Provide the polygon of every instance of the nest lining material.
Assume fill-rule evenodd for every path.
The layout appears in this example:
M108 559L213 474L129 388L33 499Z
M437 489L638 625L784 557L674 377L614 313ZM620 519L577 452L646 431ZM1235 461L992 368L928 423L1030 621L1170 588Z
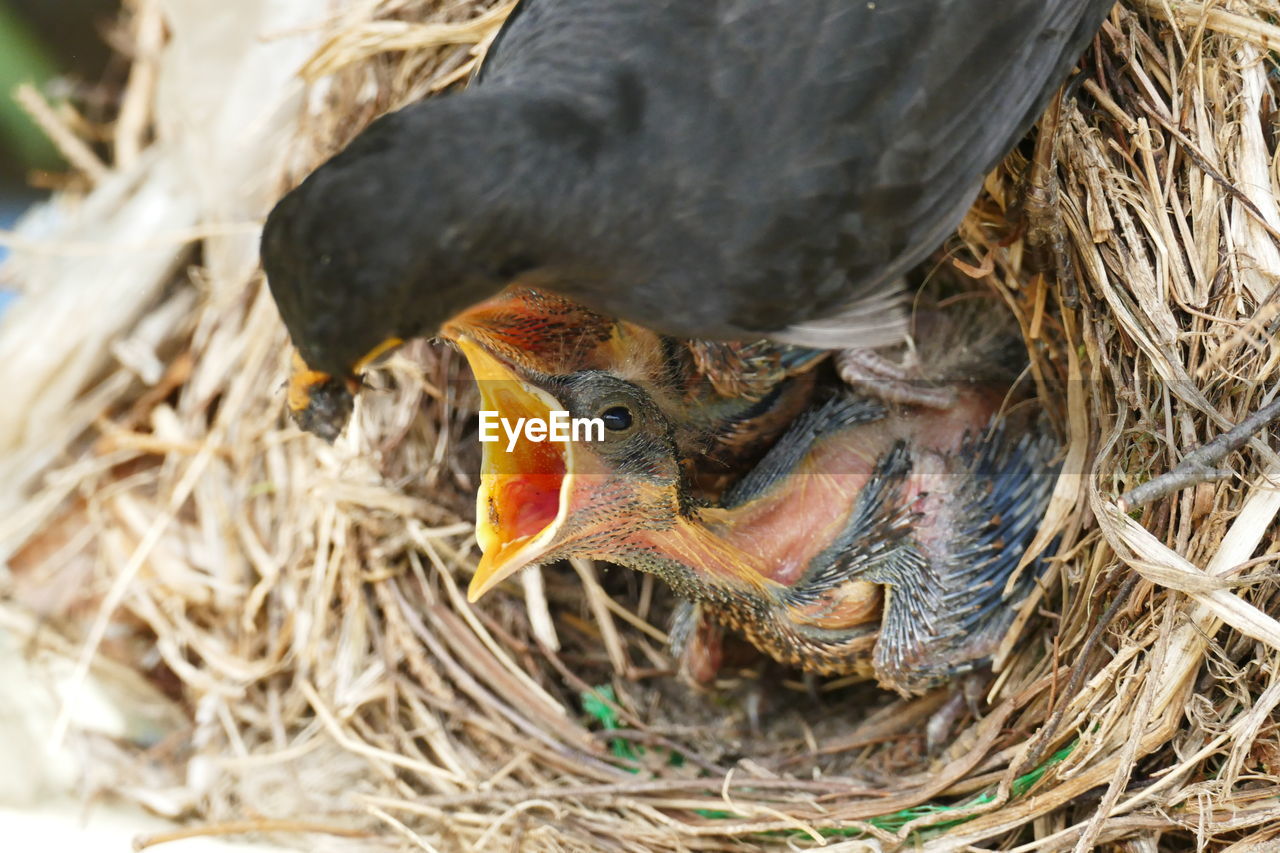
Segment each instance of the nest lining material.
M1086 58L1079 96L1046 116L1036 137L992 175L945 260L1003 296L1024 331L1042 401L1068 438L1065 470L1040 535L1061 541L1049 584L1006 643L983 716L963 718L942 754L927 755L922 730L948 691L904 701L864 685L822 684L818 705L788 673L756 662L705 696L674 682L661 628L671 598L653 579L583 564L536 574L470 608L461 593L475 560L469 520L477 459L469 381L455 354L419 343L391 360L336 447L300 435L282 416L289 347L255 263L256 228L273 199L380 113L462 81L511 5L384 0L313 5L257 0L132 0L119 27L134 48L107 164L83 144L71 105L42 115L80 167L75 185L5 238L16 250L5 276L26 292L0 325L0 358L12 404L0 413L0 550L7 562L3 625L64 687L112 694L126 724L104 733L65 711L30 725L79 751L92 780L207 832L261 830L313 849L739 850L799 848L1068 850L1128 842L1128 849L1255 849L1280 835L1280 696L1276 518L1280 461L1262 434L1229 460L1235 476L1173 495L1130 517L1113 500L1270 401L1277 388L1276 290L1280 277L1274 6L1257 0L1201 5L1180 0L1124 0ZM1026 231L1009 224L1029 155L1059 180L1030 188Z

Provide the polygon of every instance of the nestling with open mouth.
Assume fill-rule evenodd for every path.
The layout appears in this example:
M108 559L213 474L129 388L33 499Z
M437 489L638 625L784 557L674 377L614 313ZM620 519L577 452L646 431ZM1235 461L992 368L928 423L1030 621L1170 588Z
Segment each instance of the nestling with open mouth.
M628 322L610 319L561 296L528 288L510 288L443 327L442 336L485 351L500 364L512 365L531 375L556 376L587 370L603 371L634 383L665 416L695 496L716 499L730 481L740 476L813 401L819 373L827 352L763 341L745 343L673 339ZM472 358L477 379L495 395L511 378L505 370L487 374L487 362ZM517 404L509 414L523 417Z

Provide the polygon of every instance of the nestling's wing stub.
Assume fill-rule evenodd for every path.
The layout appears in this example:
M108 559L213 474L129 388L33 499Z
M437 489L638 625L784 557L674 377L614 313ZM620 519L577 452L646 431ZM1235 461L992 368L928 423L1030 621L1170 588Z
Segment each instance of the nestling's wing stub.
M814 560L809 571L789 592L788 600L793 603L803 603L817 595L850 579L864 577L879 583L885 575L900 573L900 569L890 568L901 562L915 560L914 551L908 547L912 513L901 506L900 493L905 479L911 470L911 456L905 442L899 441L879 461L869 481L859 494L848 524L840 536Z
M792 585L776 591L777 600L770 606L757 608L747 632L776 658L818 672L833 674L859 673L870 676L872 649L884 642L886 624L883 613L885 596L877 589L887 576L919 575L922 557L911 541L913 513L901 503L901 491L911 470L911 455L904 442L899 441L879 460L840 535L810 562L803 575ZM938 593L926 588L908 604L926 621Z
M725 493L722 502L725 507L732 509L760 496L794 470L812 449L815 442L823 436L857 424L870 423L883 418L886 410L879 401L850 395L835 398L801 415L755 467Z
M948 500L946 529L924 543L919 535L912 547L913 559L888 561L875 566L865 575L889 588L874 665L881 684L914 694L985 662L1013 622L1019 604L1040 577L1045 565L1039 558L1026 567L1011 595L1005 596L1005 587L1036 533L1059 471L1053 461L1058 446L1051 436L1029 434L1015 440L998 423L989 431L968 441L958 457L968 462L952 479L959 487Z

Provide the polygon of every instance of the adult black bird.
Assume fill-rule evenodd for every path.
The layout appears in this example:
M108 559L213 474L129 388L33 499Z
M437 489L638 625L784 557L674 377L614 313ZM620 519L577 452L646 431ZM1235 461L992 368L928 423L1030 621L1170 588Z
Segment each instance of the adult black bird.
M677 337L746 340L764 337L828 349L896 343L904 329L895 281L953 231L989 171L1034 121L1097 27L1113 0L524 0L503 27L475 84L460 94L431 99L380 119L283 199L267 219L262 242L263 264L283 318L309 372L300 373L290 404L312 430L336 436L349 412L356 374L375 356L404 339L436 333L444 323L514 282L562 293L594 309Z

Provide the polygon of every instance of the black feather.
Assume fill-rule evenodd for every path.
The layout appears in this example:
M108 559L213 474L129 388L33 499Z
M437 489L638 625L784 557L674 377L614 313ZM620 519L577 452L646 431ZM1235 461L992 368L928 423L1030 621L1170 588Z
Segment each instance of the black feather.
M261 251L272 291L295 344L311 368L341 376L386 338L434 334L449 317L503 288L511 271L599 310L678 337L716 339L772 338L825 347L898 343L904 330L894 281L943 241L976 195L983 175L1026 131L1097 27L1111 0L894 0L872 4L847 0L524 0L503 28L471 90L413 105L378 121L280 203L266 223Z

